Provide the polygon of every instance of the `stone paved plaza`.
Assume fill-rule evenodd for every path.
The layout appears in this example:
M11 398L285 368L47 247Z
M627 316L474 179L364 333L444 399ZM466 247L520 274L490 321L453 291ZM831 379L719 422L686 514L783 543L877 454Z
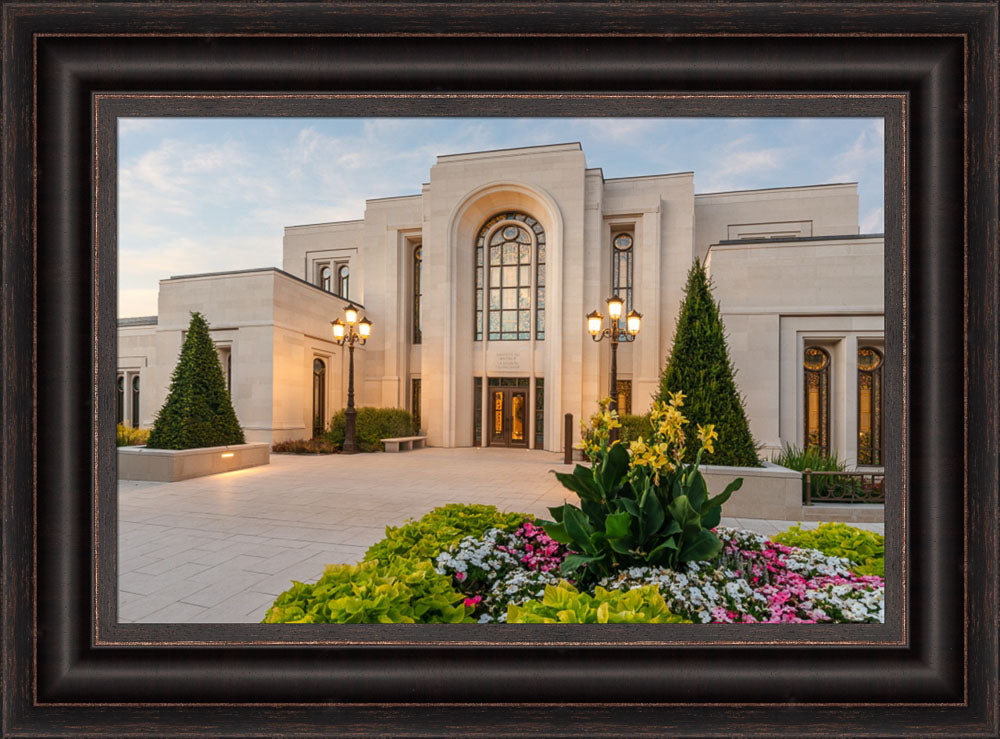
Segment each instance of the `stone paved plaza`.
M321 455L271 455L271 465L172 483L119 481L119 620L123 622L260 622L276 595L288 588L292 580L314 582L328 563L357 563L370 545L383 537L386 525L397 525L446 503L482 503L548 517L548 508L576 497L560 485L550 470L567 471L560 456L550 452L486 448L429 449L395 454ZM795 522L724 518L723 524L751 529L766 535L777 533ZM882 524L854 524L882 533Z

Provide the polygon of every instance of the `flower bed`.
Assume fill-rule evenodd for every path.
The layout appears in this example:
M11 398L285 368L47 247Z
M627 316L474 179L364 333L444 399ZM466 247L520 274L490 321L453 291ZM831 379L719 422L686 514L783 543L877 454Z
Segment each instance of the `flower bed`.
M852 572L850 556L860 559L865 573L877 570L882 550L849 526L812 534L794 529L787 537L810 537L831 549L827 552L770 541L754 533L720 526L721 506L743 482L737 478L713 498L699 469L702 452L711 452L717 434L711 424L697 429L700 446L693 465L685 463L683 395L675 392L668 403L655 402L649 417L650 439L639 436L626 449L609 434L620 423L605 401L583 436L582 447L592 466L578 465L572 474L556 473L559 480L579 497L580 507L568 503L550 509L554 521L539 521L524 513L501 513L491 506L450 504L397 528L386 528L386 538L370 547L361 566L330 566L316 585L294 584L270 609L264 622L329 623L333 622L430 623L855 623L884 621L883 580L879 576Z

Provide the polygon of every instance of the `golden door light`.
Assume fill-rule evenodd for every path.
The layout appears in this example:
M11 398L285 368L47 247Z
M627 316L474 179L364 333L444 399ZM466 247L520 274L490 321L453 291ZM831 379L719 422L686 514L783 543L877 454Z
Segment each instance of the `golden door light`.
M628 313L626 318L627 322L627 330L630 335L635 336L639 333L640 329L642 316L637 311L633 310Z
M589 333L593 336L595 336L601 332L603 317L596 309L587 316L588 328Z

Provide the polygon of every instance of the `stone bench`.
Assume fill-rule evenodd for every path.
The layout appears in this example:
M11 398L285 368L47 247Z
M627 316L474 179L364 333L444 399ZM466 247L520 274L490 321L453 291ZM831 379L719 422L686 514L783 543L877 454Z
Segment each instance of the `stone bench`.
M389 438L381 440L384 445L385 452L398 452L408 450L423 448L427 437L425 436L410 436L406 437Z

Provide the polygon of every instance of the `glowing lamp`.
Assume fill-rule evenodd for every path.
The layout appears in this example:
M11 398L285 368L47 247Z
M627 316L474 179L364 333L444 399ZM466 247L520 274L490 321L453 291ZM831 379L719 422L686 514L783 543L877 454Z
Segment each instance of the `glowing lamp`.
M596 336L602 331L603 316L596 310L587 315L588 331L592 336Z
M358 311L354 306L350 305L344 310L346 323L349 325L353 325L357 322L358 318Z
M617 296L613 296L607 300L607 303L610 320L614 322L618 321L622 314L623 310L623 301Z
M640 329L642 316L637 311L633 310L627 314L626 320L628 333L633 336L635 336L639 333Z
M339 341L343 339L345 335L345 324L339 319L332 323L333 333L334 339Z
M372 323L365 318L360 321L359 326L359 332L362 339L366 339L370 336Z

